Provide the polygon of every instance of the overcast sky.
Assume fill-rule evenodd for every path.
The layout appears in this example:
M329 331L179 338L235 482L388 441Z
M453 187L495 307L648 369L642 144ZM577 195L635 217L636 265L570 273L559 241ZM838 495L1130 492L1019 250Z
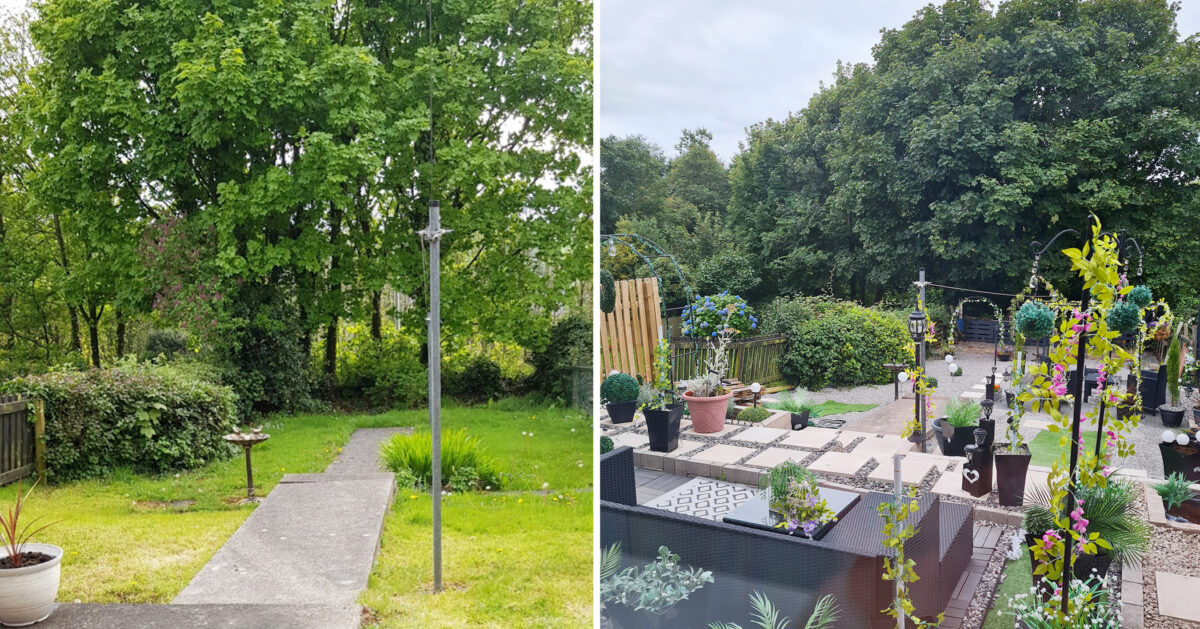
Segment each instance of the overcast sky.
M930 1L896 0L760 0L734 3L727 0L595 0L599 9L599 59L600 129L602 136L640 134L661 146L670 157L682 128L705 127L714 134L713 149L726 164L733 157L748 125L771 118L780 119L802 108L824 80L829 84L838 60L850 63L871 62L871 47L879 41L881 28L899 28ZM1177 26L1184 37L1200 30L1200 0L1184 0Z

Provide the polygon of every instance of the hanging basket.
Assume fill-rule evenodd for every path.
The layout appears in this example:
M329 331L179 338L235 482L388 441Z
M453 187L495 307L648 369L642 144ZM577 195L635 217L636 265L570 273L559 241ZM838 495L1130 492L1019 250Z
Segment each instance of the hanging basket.
M1027 339L1039 339L1048 335L1053 331L1055 322L1055 312L1047 306L1037 302L1029 301L1022 305L1014 317L1014 326L1021 335Z

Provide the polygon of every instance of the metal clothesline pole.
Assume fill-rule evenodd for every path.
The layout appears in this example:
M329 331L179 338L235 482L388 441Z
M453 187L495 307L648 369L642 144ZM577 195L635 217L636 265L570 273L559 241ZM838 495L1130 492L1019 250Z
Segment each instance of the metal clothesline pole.
M434 593L440 593L442 588L441 517L441 428L440 424L441 390L440 368L441 364L440 337L440 238L451 230L442 229L440 223L440 206L438 201L432 201L429 206L429 225L419 233L430 245L430 267L429 271L430 307L427 319L428 339L428 402L432 441L431 486L432 499Z

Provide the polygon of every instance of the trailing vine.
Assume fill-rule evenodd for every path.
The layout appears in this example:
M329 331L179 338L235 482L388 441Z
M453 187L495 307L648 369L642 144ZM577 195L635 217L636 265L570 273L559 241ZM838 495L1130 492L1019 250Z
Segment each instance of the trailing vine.
M899 582L896 595L891 606L881 611L893 618L905 618L905 625L919 628L936 627L944 621L944 612L938 614L936 622L923 621L914 616L914 606L908 594L908 584L919 579L914 569L915 561L905 557L904 543L918 532L908 521L910 515L918 511L917 487L909 487L905 495L879 505L878 512L885 523L881 532L883 536L882 545L894 552L894 557L884 557L883 581Z

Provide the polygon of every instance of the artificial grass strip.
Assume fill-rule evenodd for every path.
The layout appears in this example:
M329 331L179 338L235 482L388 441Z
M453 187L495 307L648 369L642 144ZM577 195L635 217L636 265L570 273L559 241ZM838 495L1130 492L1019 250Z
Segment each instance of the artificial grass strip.
M1011 597L1023 593L1028 594L1032 586L1030 559L1027 552L1023 552L1019 560L1007 562L1002 572L1002 580L997 587L994 602L985 619L981 629L1012 629L1014 622L1014 616L1008 602ZM1033 599L1026 597L1027 602Z
M811 418L855 412L862 412L870 410L876 407L876 404L858 404L844 403L830 400L821 403L815 406L810 416Z
M1043 430L1039 432L1029 443L1031 454L1031 465L1046 467L1051 467L1063 452L1070 453L1069 434L1066 446L1060 445L1060 438L1066 433ZM1081 431L1085 446L1090 450L1095 447L1096 431Z

